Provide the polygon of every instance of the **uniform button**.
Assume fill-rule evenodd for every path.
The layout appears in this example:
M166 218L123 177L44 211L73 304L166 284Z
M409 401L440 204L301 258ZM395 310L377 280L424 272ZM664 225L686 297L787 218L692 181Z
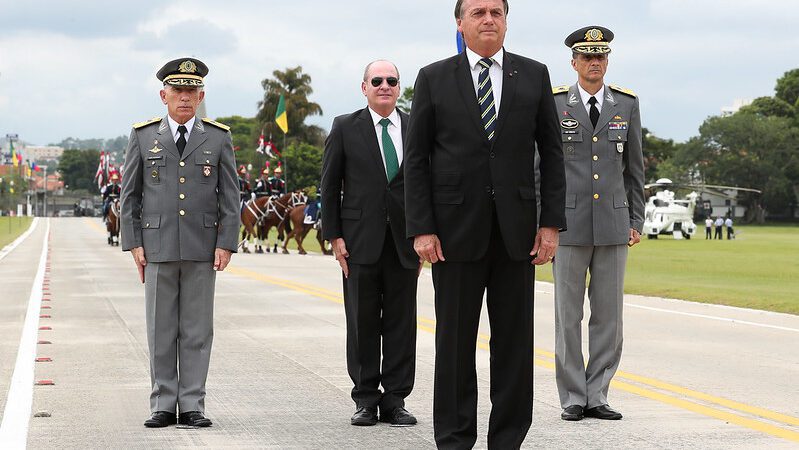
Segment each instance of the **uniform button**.
M217 226L219 224L216 222L214 222L214 226Z
M179 197L181 200L185 199L185 194L181 193L179 196Z
M185 183L186 180L185 177L180 177L179 181L181 184Z
M570 142L572 139L572 137L570 136L567 138Z
M594 194L593 197L596 201L597 200L600 198L599 194Z
M622 138L621 135L618 135L617 138L620 139Z
M180 161L179 164L182 167L186 166L185 165L185 161Z
M593 155L593 160L596 161L600 158L596 155Z
M599 175L598 174L594 174L593 176L594 180L598 180L599 179Z
M593 137L592 141L596 143L597 141L598 143L598 137L594 136L596 137Z
M181 216L185 216L185 212L184 210L180 210L179 213Z
M205 163L206 161L206 164L210 164L210 160L206 159Z
M149 228L150 227L150 223L146 223L145 226L145 228Z

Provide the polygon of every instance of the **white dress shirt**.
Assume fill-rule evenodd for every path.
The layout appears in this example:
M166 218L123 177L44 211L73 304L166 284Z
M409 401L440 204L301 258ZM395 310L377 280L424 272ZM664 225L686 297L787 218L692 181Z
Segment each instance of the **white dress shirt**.
M181 134L178 131L178 127L181 125L178 123L168 115L168 121L173 137L174 142L177 142ZM191 119L187 121L184 125L188 131L184 135L187 143L191 134L196 117L192 117Z
M578 82L578 89L583 103L590 117L590 105L588 102L592 95L585 91ZM597 93L593 95L597 100L596 107L601 114L604 99L605 87L604 84Z
M490 58L494 62L489 69L489 76L491 81L497 117L499 114L503 81L503 72L502 68L504 59L504 49L500 49L497 53ZM478 94L478 84L479 74L482 68L479 61L483 58L467 47L466 52L471 71L476 98Z
M401 130L401 120L399 114L395 108L387 118L391 121L387 128L390 137L394 145L397 155L398 167L402 165L403 157L403 144ZM382 138L383 126L378 123L384 118L369 107L368 109L373 119L378 143L380 150L381 156L384 166L384 170L386 170L386 164Z

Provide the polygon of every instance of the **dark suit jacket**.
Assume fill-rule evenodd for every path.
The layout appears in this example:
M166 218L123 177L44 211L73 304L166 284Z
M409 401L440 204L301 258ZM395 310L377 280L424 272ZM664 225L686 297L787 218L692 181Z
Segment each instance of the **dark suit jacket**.
M321 183L323 231L324 238L328 240L343 237L350 255L349 261L356 264L375 264L381 255L386 234L386 226L390 223L394 243L402 265L408 269L418 267L419 258L413 249L412 242L405 237L405 207L403 166L389 184L387 179L376 131L368 107L350 114L335 118L325 145ZM409 120L408 115L400 111L401 129L404 141Z
M466 52L422 68L417 78L404 156L408 237L424 234L437 234L442 243L444 256L447 261L474 261L485 255L490 238L492 215L495 207L502 236L510 256L514 260L528 259L538 226L566 229L564 210L565 192L564 166L559 126L547 67L533 60L505 52L503 67L503 86L497 127L494 142L490 143L483 128ZM540 223L537 223L534 160L536 143L541 157L541 200Z

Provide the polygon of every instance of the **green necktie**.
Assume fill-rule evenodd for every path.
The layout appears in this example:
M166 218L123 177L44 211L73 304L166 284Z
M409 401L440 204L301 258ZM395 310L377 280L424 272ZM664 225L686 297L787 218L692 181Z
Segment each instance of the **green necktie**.
M397 175L399 168L398 160L396 150L387 128L391 121L387 118L383 118L378 123L383 127L382 134L383 151L385 159L387 178L389 182Z

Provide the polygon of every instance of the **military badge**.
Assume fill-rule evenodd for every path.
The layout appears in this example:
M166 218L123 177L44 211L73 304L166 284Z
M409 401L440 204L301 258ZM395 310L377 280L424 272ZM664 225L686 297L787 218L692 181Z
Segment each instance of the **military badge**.
M204 176L206 177L210 177L211 173L211 166L205 165L207 166L204 166L202 171Z
M584 36L586 42L595 42L602 41L604 38L602 31L596 28L592 28L587 31Z
M158 147L158 140L154 141L154 147L151 149L149 149L149 152L156 154L162 151L162 149Z
M568 101L569 104L575 104L579 102L579 101L574 93L572 93L569 98Z
M182 73L190 73L192 74L196 72L197 68L196 64L193 61L189 60L184 60L179 66L178 70Z
M570 118L566 119L562 119L560 123L562 128L567 129L574 129L578 127L579 126L579 122L577 120Z
M622 120L622 117L618 115L617 115L613 117L613 120L620 120L618 121Z
M616 147L617 152L619 153L623 153L624 151L624 143L622 142L617 142Z
M621 121L623 122L615 121L617 122L609 122L608 127L609 130L627 130L628 128L628 124L629 123Z

